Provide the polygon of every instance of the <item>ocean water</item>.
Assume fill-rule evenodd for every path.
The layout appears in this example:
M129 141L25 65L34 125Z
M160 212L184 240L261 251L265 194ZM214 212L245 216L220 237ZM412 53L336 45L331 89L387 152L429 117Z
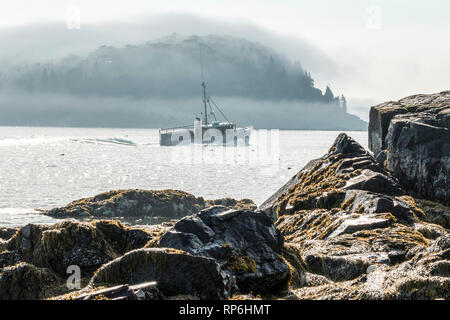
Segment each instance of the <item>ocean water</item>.
M255 130L252 135L249 147L202 146L164 147L159 146L158 129L106 129L26 127L0 127L0 226L18 226L30 223L51 223L57 221L39 214L35 209L45 209L62 206L74 200L111 190L132 188L160 190L165 189L178 189L209 199L228 197L239 199L249 198L259 205L311 160L319 157L326 153L340 132L334 131L301 131ZM349 132L345 132L367 148L367 132Z

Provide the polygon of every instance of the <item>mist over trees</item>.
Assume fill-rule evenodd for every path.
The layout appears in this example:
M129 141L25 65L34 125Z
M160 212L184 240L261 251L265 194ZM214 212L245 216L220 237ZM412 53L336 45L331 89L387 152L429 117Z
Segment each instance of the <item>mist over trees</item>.
M296 105L293 111L298 111L304 118L315 117L314 113L324 111L338 115L343 126L352 129L365 129L366 124L357 118L347 114L345 97L336 97L329 85L324 92L314 86L313 77L298 63L293 63L275 50L257 43L229 36L184 36L174 34L140 45L129 45L122 47L103 46L84 57L72 55L57 61L45 61L33 64L22 64L0 69L0 95L15 92L33 97L33 113L41 111L48 114L44 125L52 125L52 118L56 124L61 123L59 114L63 114L66 121L72 114L74 118L69 125L96 125L82 120L79 110L94 113L108 113L108 118L112 119L120 114L115 109L133 105L133 115L150 114L149 126L164 126L152 120L159 118L155 112L166 113L160 106L164 105L172 111L173 126L180 120L184 120L187 110L166 102L197 99L200 106L201 92L201 69L207 83L209 94L215 97L232 98L269 102L273 105L273 111L264 107L265 117L284 117L282 107L289 103ZM268 124L254 123L254 113L264 111L255 103L244 103L251 112L246 118L234 112L238 119L259 128ZM110 105L103 105L101 110L86 109L82 104L89 105L92 99L108 99ZM0 99L0 124L6 124L5 116L17 125L17 119L11 120L11 110L6 110ZM72 101L61 104L59 108L51 101L52 96ZM26 109L26 97L21 97L22 108ZM192 105L192 119L199 109ZM234 107L224 106L224 111L234 110ZM118 121L111 121L111 126L116 126ZM103 121L100 126L109 125ZM142 126L139 120L135 126ZM320 125L324 130L328 125ZM305 127L299 124L298 130ZM27 115L23 112L24 122ZM134 126L131 119L129 125ZM156 105L155 100L161 101Z

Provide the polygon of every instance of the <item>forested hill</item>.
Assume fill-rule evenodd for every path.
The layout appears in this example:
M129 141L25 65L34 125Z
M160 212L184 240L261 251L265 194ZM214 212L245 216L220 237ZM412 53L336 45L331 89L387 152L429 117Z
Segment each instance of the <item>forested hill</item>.
M48 62L25 66L16 67L5 75L4 84L17 86L21 89L69 93L79 95L131 96L138 98L158 97L165 98L194 97L199 95L201 78L201 59L206 80L212 94L219 96L244 97L262 99L297 99L326 102L330 99L314 86L314 81L308 72L302 69L300 65L292 63L274 50L259 44L242 39L225 36L182 36L174 34L170 36L140 45L118 48L102 46L86 57L71 56L57 62Z
M201 110L201 90L202 68L210 96L215 97L232 120L262 128L277 126L281 129L344 129L367 130L367 123L347 113L345 97L336 97L329 87L323 92L314 86L314 81L309 73L298 63L294 63L274 49L243 39L226 36L184 36L174 34L139 45L129 45L118 48L104 45L84 57L72 55L59 60L50 60L37 63L0 67L0 125L24 125L156 127L173 126L189 123Z

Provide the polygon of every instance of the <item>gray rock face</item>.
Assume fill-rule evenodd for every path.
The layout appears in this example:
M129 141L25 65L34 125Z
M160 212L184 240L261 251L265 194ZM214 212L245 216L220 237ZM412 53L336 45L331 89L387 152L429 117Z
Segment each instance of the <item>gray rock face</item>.
M165 296L186 295L191 295L199 297L201 299L224 299L229 297L232 288L232 284L227 276L221 271L219 266L213 259L205 257L194 256L178 250L152 248L154 249L138 249L130 252L121 257L106 264L99 269L90 281L90 286L96 286L106 284L110 285L133 284L138 284L144 282L157 281L158 287Z
M382 151L386 149L387 145L386 141L386 137L388 133L388 129L391 121L393 117L399 114L403 114L408 112L406 108L393 102L387 102L383 104L376 107L371 108L369 116L369 148L377 157Z
M411 207L401 199L384 194L357 190L350 190L345 195L344 202L346 210L353 212L363 212L367 214L380 213L390 212L393 216L406 222L410 222L413 217L411 213Z
M398 183L388 176L384 174L367 169L362 171L361 175L352 178L348 181L343 189L346 190L362 190L374 192L379 193L384 193L392 195L402 195L404 194L403 190L399 187Z
M386 228L393 222L389 219L383 218L379 218L367 216L361 216L357 218L345 220L337 229L330 234L328 238L332 238L344 234L349 233L353 233L357 231L366 230L370 230L380 228Z
M277 253L281 252L283 244L283 238L275 228L271 219L265 213L242 210L231 210L222 206L217 206L202 211L195 215L181 219L175 226L164 234L159 241L159 246L182 250L194 255L210 257L216 260L226 273L235 276L240 293L265 293L274 292L286 285L289 278L289 268Z
M414 195L423 198L441 202L449 206L450 201L450 90L439 94L427 95L418 95L405 98L397 102L388 102L372 108L370 113L369 136L369 146L376 156L384 151L386 157L386 167L394 176L398 178L405 190Z

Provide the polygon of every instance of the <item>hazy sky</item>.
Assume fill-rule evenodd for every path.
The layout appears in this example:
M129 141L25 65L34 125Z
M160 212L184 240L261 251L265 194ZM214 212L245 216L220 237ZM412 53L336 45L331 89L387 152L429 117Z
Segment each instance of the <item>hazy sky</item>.
M450 89L450 0L342 0L336 1L314 0L188 0L129 0L125 1L97 0L42 0L38 1L20 0L1 0L0 11L0 28L6 29L33 23L54 22L67 23L67 17L74 13L69 8L79 10L81 18L81 25L100 24L119 21L127 23L164 13L174 13L193 14L233 24L253 24L296 41L303 41L318 49L336 63L339 69L319 77L312 75L320 88L331 82L335 92L342 92L353 99L353 104L364 104L368 101L381 101L398 99L411 94L436 92ZM182 32L174 24L173 31Z

